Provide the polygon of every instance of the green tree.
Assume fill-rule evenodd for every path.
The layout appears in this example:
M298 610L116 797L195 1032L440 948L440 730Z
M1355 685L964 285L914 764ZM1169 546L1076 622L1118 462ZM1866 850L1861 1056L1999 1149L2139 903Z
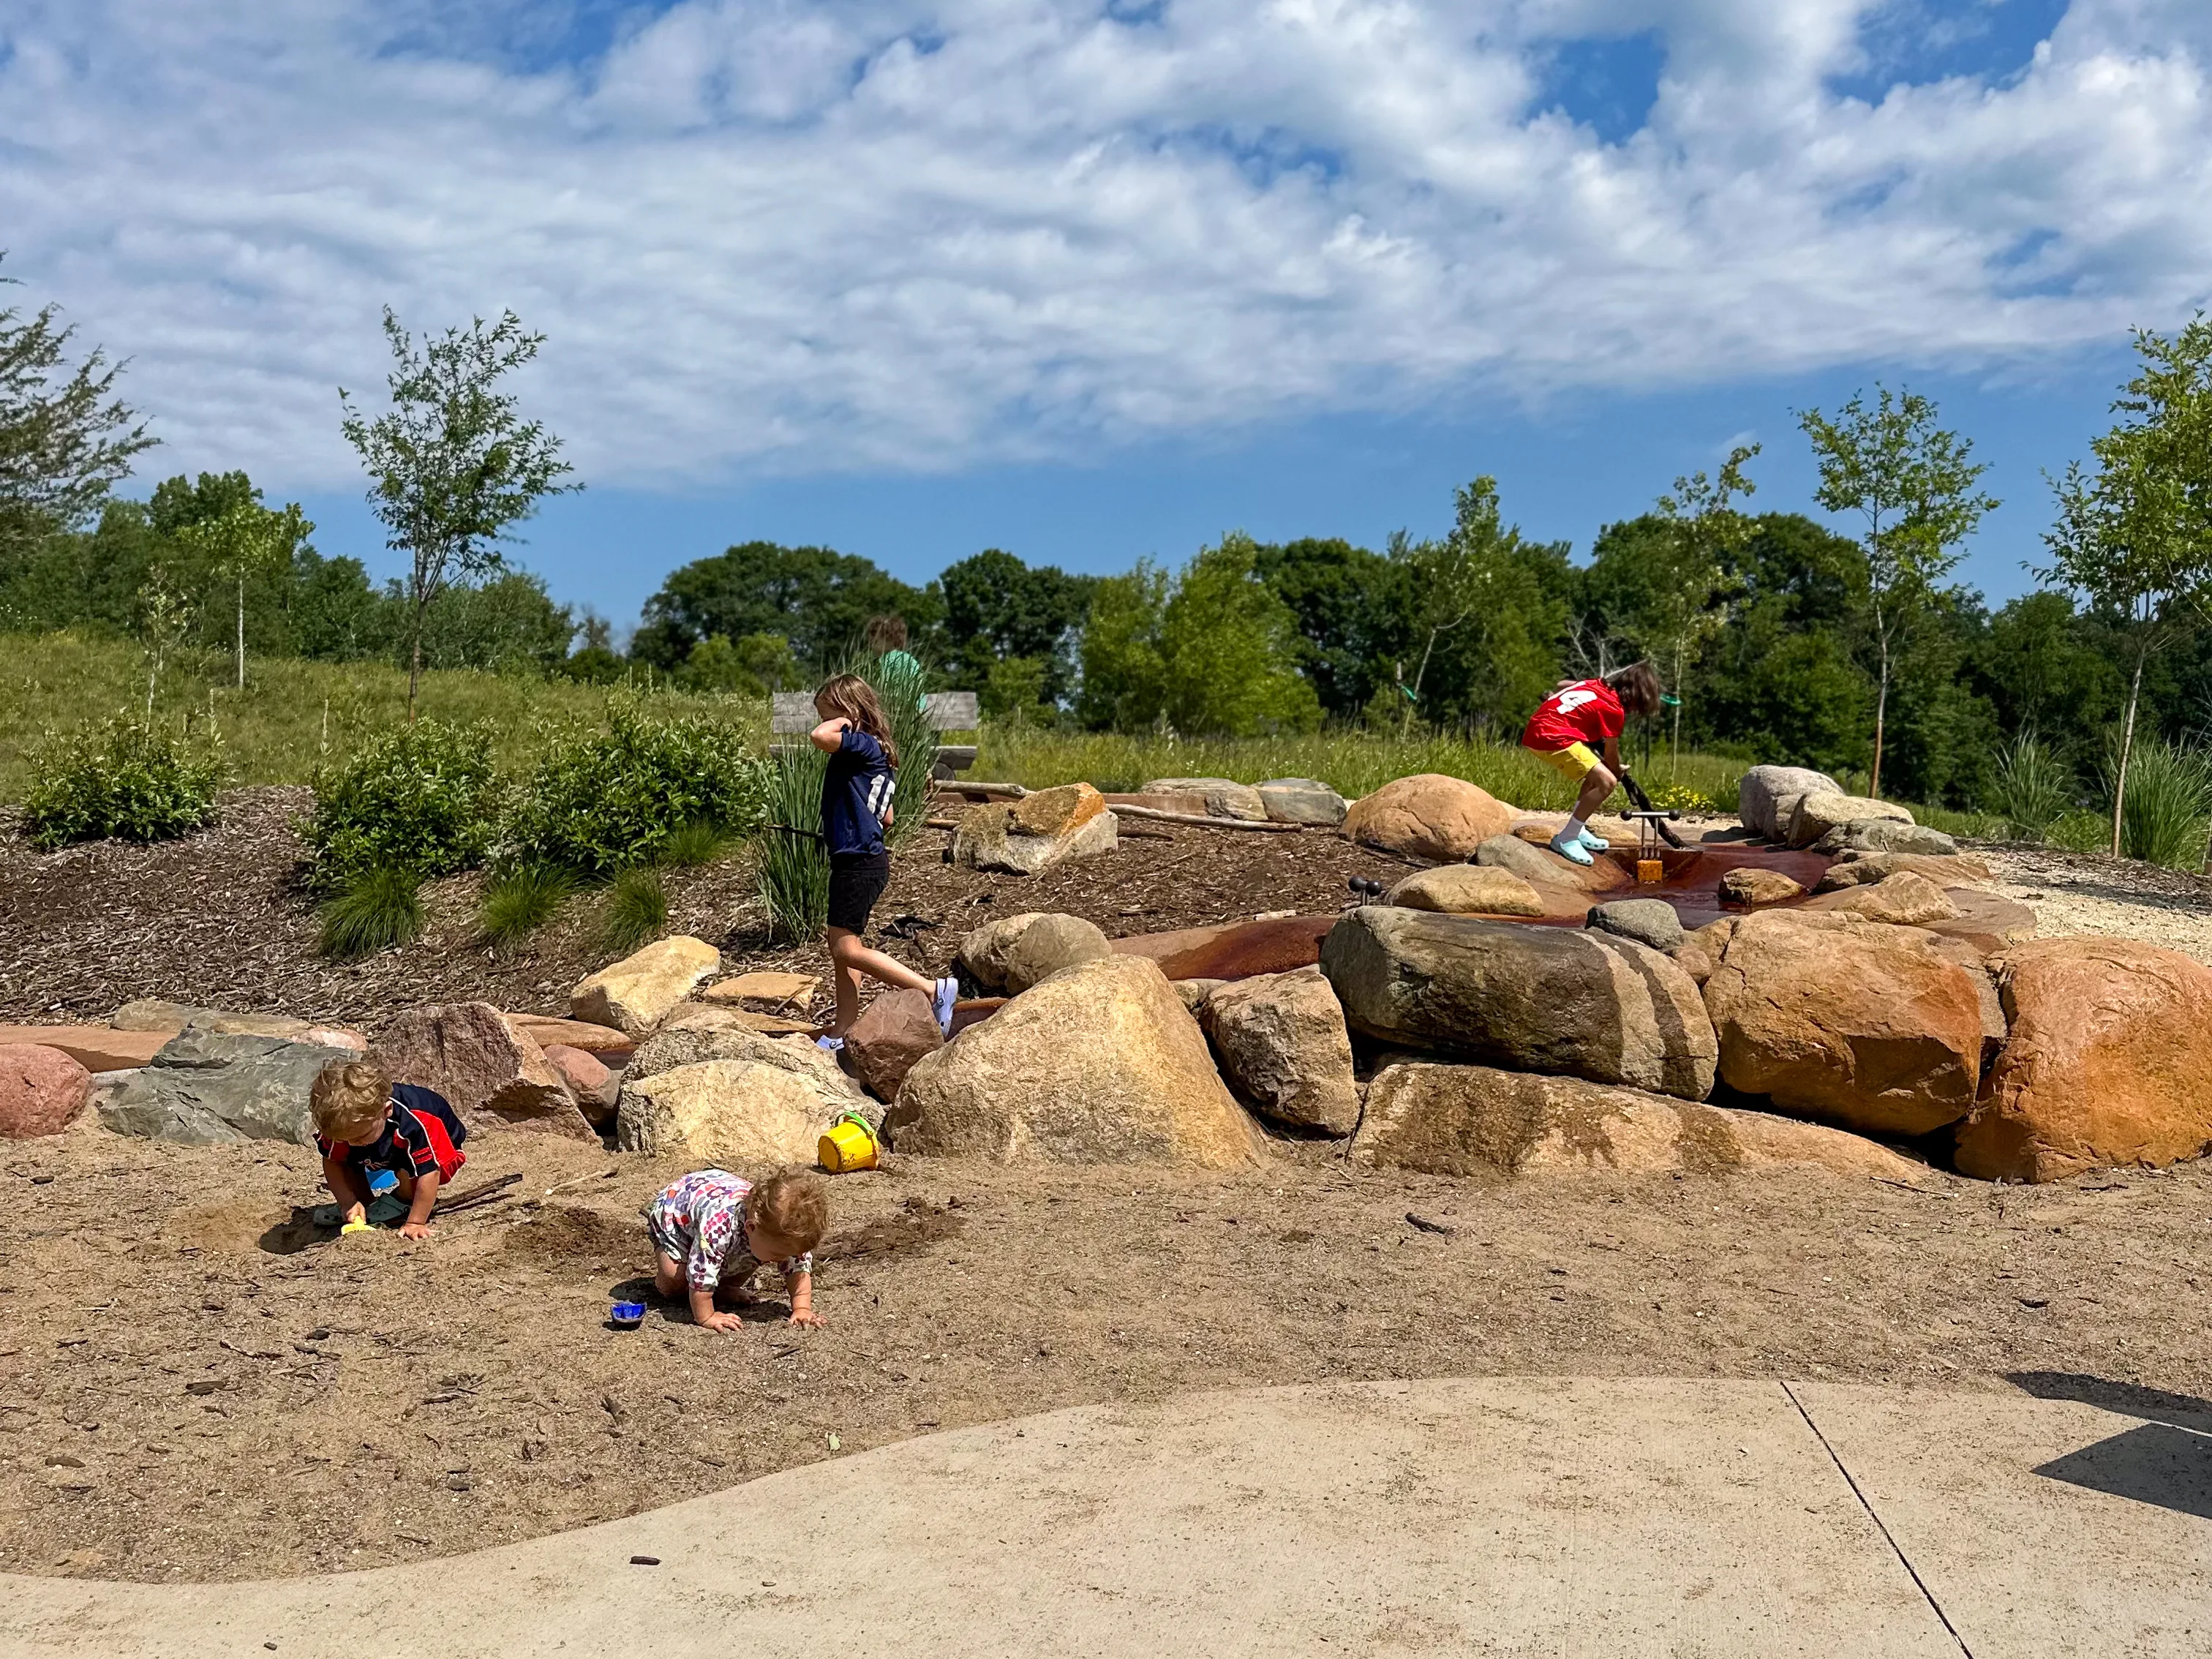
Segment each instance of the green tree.
M2174 337L2138 329L2134 335L2140 368L2111 407L2124 417L2090 445L2099 466L2093 477L2075 462L2055 484L2058 518L2045 538L2053 562L2034 574L2118 612L2132 637L2132 665L2113 781L2112 853L2120 853L2124 805L2146 660L2178 625L2187 605L2200 604L2212 576L2212 326L2201 313Z
M1406 571L1381 555L1338 538L1301 538L1284 544L1261 546L1255 568L1271 591L1289 607L1297 628L1297 667L1316 690L1324 714L1336 720L1357 720L1381 689L1394 717L1402 699L1393 685L1392 664L1406 657L1410 611Z
M541 499L579 487L559 482L574 470L559 459L560 442L540 422L522 420L515 397L497 389L501 378L534 360L544 337L526 331L511 310L489 328L481 318L417 345L388 307L383 326L396 366L386 380L392 410L373 420L364 417L341 387L342 432L359 453L372 482L368 500L387 532L387 545L407 555L410 654L409 715L412 723L422 667L422 632L428 606L450 584L497 574L504 566L499 543L513 539L509 527L532 516Z
M1659 497L1658 509L1668 532L1661 542L1662 562L1644 606L1640 629L1650 655L1663 656L1669 665L1669 683L1674 697L1670 738L1671 766L1679 769L1683 705L1690 667L1701 647L1723 625L1729 568L1752 534L1752 520L1733 504L1734 497L1753 495L1756 486L1744 475L1743 467L1760 449L1757 444L1734 447L1713 479L1702 471L1675 479L1673 494Z
M258 490L216 516L185 526L177 538L203 561L216 577L235 585L234 635L235 686L244 688L246 642L246 595L248 585L290 574L295 553L314 527L295 502L276 511L261 505Z
M131 458L154 445L138 416L113 392L121 366L111 366L96 346L72 368L64 363L76 331L58 325L58 308L51 303L27 317L15 307L0 310L0 585L45 538L88 522L131 469Z
M1124 575L1103 579L1095 589L1081 647L1082 677L1077 707L1083 724L1094 729L1135 731L1153 724L1163 714L1168 671L1160 649L1161 623L1171 587L1170 574L1146 558Z
M843 659L860 645L866 620L875 615L901 615L917 630L934 625L939 606L936 598L892 577L867 559L819 546L793 547L758 541L728 547L723 553L693 562L671 573L647 602L630 649L636 658L671 672L681 666L698 643L718 634L734 642L751 635L771 635L785 638L807 674L820 674Z
M1935 582L1958 562L1961 543L1999 502L1973 491L1986 466L1970 461L1971 442L1937 427L1936 404L1923 396L1877 386L1878 404L1869 410L1857 392L1831 419L1815 408L1798 417L1816 455L1821 482L1816 498L1826 511L1856 514L1864 519L1865 595L1877 666L1869 793L1880 794L1884 728L1893 658L1900 634L1928 604Z
M1029 567L1015 554L990 548L945 568L936 585L941 597L944 665L949 682L959 689L984 690L999 664L1016 660L1039 665L1043 673L1042 692L1026 704L1056 703L1071 691L1075 678L1076 649L1097 578L1070 574L1054 566Z

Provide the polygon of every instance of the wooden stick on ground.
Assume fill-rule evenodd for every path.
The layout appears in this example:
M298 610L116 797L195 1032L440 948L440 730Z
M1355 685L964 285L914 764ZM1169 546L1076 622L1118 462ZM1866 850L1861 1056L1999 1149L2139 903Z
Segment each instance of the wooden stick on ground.
M521 1172L516 1172L471 1188L440 1203L436 1207L435 1214L448 1215L509 1194L507 1189L523 1180Z

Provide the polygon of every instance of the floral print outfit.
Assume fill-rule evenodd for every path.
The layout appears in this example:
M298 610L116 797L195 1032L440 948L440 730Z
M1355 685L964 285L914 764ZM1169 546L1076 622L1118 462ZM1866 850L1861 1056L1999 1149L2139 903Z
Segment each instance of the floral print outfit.
M688 1285L694 1290L713 1291L726 1272L738 1286L748 1284L763 1265L754 1257L744 1237L745 1207L753 1183L721 1170L711 1169L681 1176L656 1196L647 1212L647 1229L653 1246L661 1255L684 1263ZM812 1271L812 1255L809 1252L775 1264L786 1280Z

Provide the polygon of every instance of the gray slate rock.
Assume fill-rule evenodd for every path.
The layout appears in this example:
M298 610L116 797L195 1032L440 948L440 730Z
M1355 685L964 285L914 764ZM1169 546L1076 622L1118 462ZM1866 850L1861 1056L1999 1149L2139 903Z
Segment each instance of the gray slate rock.
M1831 855L1847 851L1899 853L1925 855L1956 855L1958 843L1950 835L1925 826L1888 819L1858 819L1833 828L1814 842L1812 850Z
M1333 828L1342 824L1349 806L1346 799L1328 784L1312 779L1288 778L1265 781L1255 787L1270 821Z
M165 1046L121 1088L97 1103L102 1123L113 1133L198 1145L270 1139L310 1146L315 1141L308 1096L314 1078L327 1064L360 1059L355 1051L259 1036L216 1033L190 1027Z
M1627 899L1607 902L1593 908L1587 915L1588 927L1637 941L1661 952L1670 953L1682 946L1686 935L1674 906L1658 899Z

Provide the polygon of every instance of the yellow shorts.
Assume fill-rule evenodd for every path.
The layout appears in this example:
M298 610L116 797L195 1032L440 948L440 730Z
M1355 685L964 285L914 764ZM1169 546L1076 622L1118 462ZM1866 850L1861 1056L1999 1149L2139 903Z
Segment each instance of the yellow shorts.
M1531 750L1540 758L1571 781L1578 782L1591 770L1601 764L1600 757L1586 744L1577 742L1559 750Z

